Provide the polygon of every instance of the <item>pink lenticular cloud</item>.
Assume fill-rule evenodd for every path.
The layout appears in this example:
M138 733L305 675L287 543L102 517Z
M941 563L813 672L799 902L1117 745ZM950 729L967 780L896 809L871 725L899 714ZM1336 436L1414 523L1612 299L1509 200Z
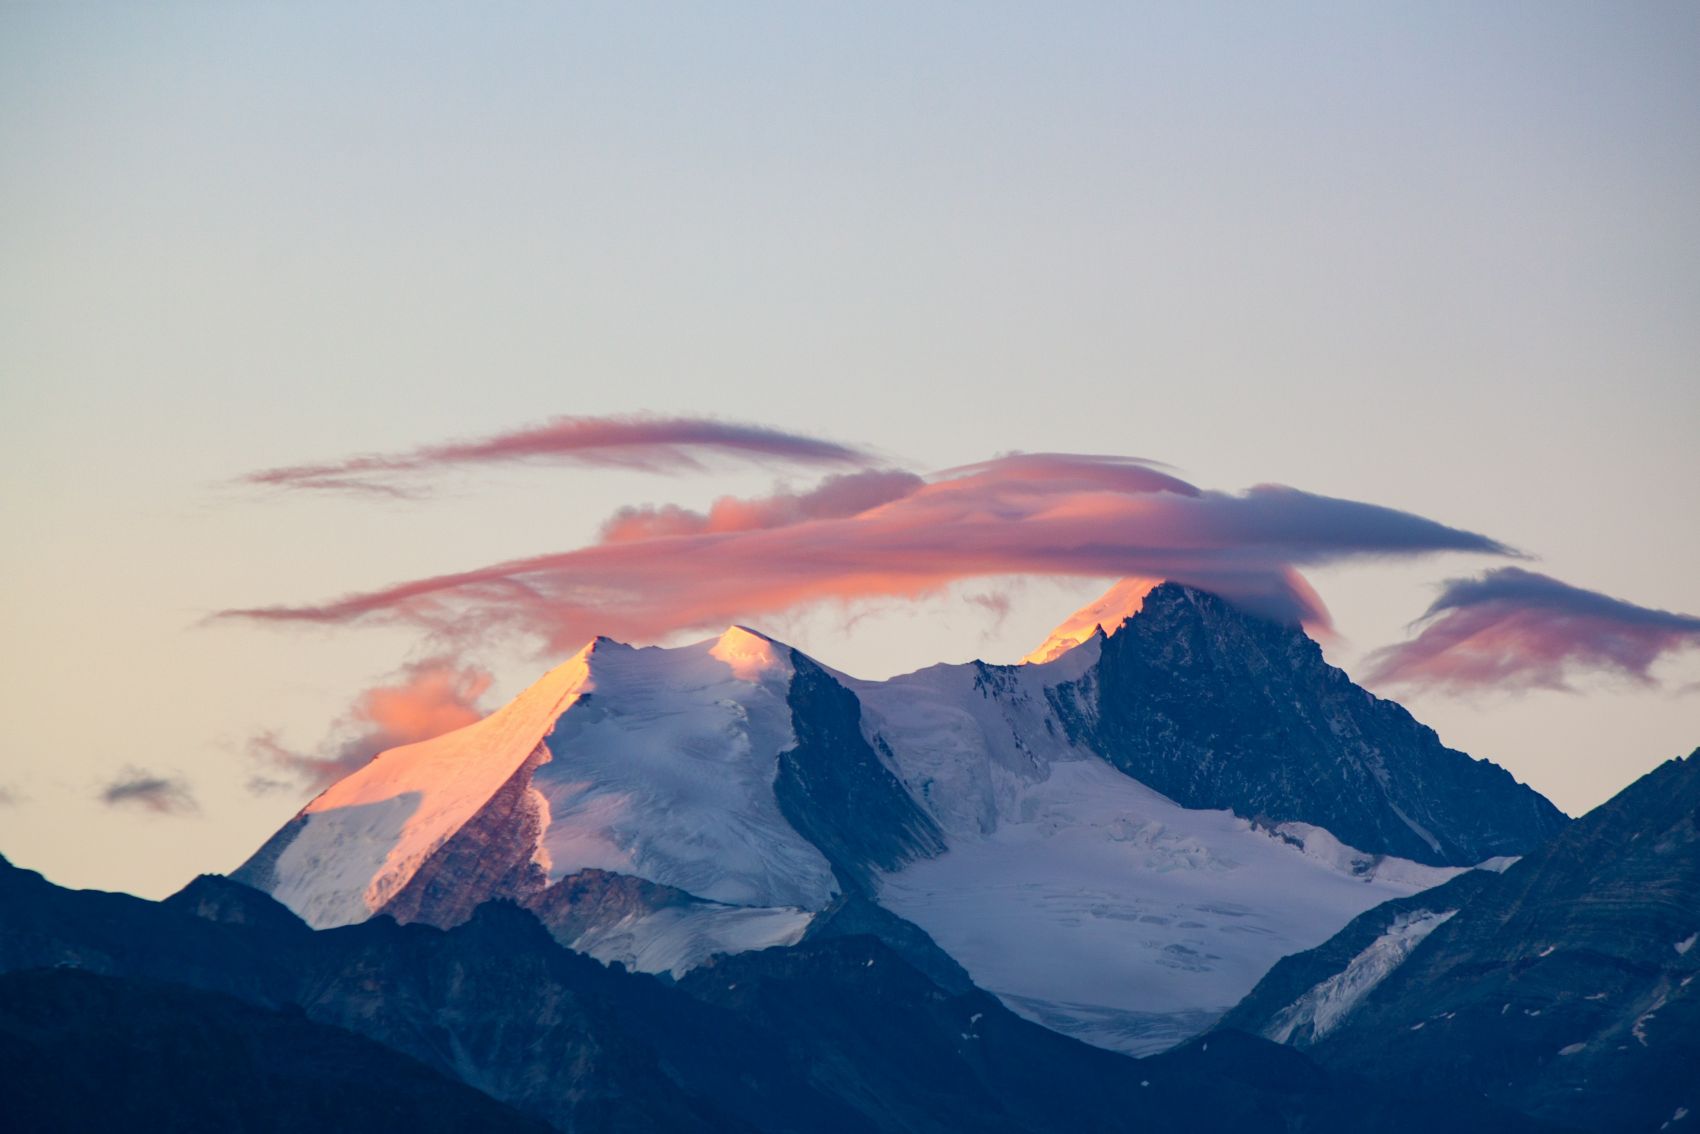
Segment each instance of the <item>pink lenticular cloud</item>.
M405 497L418 494L417 477L449 467L510 463L562 463L657 472L697 471L713 458L810 466L865 466L879 463L872 453L850 446L762 426L705 419L637 415L613 417L566 417L477 440L430 445L395 454L362 455L331 462L268 469L246 475L242 482L263 486Z
M1268 616L1327 627L1327 611L1295 569L1347 559L1451 551L1516 554L1495 540L1403 512L1266 485L1237 494L1201 490L1144 462L1112 457L1049 454L1005 457L922 480L897 473L830 480L814 492L719 503L706 515L675 510L627 511L611 519L601 543L408 582L319 604L226 611L222 617L284 623L401 622L463 640L503 630L537 637L546 653L567 653L597 634L650 642L675 631L713 629L826 602L920 597L962 580L998 576L1167 578L1212 590Z
M603 524L601 539L606 544L664 537L775 528L814 519L833 519L851 516L911 494L926 483L916 474L894 470L869 470L832 476L805 493L779 491L768 497L749 499L722 497L703 513L672 506L624 507Z
M1686 648L1700 647L1700 617L1647 608L1513 566L1489 570L1480 578L1448 580L1440 596L1418 622L1422 629L1413 640L1385 648L1372 656L1371 682L1468 692L1485 689L1514 690L1536 688L1569 690L1571 675L1587 670L1614 674L1648 686L1656 683L1650 668L1663 657Z
M434 657L405 666L394 681L361 692L343 722L344 729L355 728L356 735L325 745L319 753L298 753L281 744L273 734L263 734L250 742L250 753L318 791L361 767L384 750L433 738L477 721L485 715L477 703L490 686L491 676L483 670L445 657ZM252 786L262 790L283 785L258 776Z

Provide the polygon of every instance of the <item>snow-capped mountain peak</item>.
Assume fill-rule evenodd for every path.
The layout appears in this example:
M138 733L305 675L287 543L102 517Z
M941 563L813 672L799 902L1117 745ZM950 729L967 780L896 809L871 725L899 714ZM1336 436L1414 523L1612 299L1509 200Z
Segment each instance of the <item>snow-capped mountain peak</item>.
M1098 598L1079 609L1055 628L1043 643L1022 658L1023 664L1042 663L1052 661L1095 636L1106 637L1115 633L1125 621L1140 612L1146 595L1162 581L1128 576L1121 580Z
M243 870L272 879L271 892L317 928L361 921L379 910L411 880L423 863L480 812L539 750L558 717L594 687L590 659L599 644L593 642L482 720L429 740L388 750L320 794L254 856Z
M724 632L709 651L711 656L725 663L740 680L757 681L765 678L788 679L792 671L788 649L765 635L746 627L734 625Z
M602 637L482 722L424 743L387 752L322 795L273 837L237 873L322 928L382 914L452 926L494 897L526 903L564 943L609 961L681 974L715 954L788 944L851 908L852 932L879 932L897 949L942 948L978 982L1033 1019L1105 1046L1150 1051L1196 1032L1243 995L1280 956L1316 945L1373 904L1433 885L1490 853L1521 853L1546 831L1549 806L1500 771L1448 750L1404 712L1353 687L1296 628L1265 624L1200 591L1127 579L1060 627L1052 657L1019 665L939 665L883 681L857 681L745 626L687 646L634 648ZM1435 836L1426 843L1403 837L1415 821ZM1215 780L1186 779L1187 767L1212 771Z

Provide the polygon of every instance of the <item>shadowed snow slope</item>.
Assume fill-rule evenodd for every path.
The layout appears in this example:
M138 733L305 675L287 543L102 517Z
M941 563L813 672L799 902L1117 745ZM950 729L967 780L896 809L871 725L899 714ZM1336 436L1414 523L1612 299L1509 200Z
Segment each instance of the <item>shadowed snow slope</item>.
M1202 1029L1241 998L1280 956L1316 945L1365 909L1448 879L1458 871L1355 853L1321 830L1293 823L1279 831L1262 830L1229 812L1184 809L1066 740L1058 715L1081 711L1056 693L1097 647L1092 641L1050 666L940 666L880 685L860 684L869 730L894 755L904 780L945 829L951 850L885 877L878 893L883 905L924 928L976 980L1026 1016L1096 1044L1136 1053L1159 1050Z

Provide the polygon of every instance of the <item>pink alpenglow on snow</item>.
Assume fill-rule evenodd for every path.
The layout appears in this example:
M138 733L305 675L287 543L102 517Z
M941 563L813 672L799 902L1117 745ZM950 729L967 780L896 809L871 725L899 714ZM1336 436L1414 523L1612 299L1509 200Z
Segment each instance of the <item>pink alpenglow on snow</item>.
M717 627L823 603L924 596L959 581L996 576L1163 578L1211 590L1255 613L1328 630L1328 613L1296 568L1364 558L1409 557L1449 550L1513 556L1515 551L1491 538L1394 509L1267 484L1236 493L1199 489L1140 459L1090 455L1012 455L919 479L886 471L833 478L811 492L718 502L707 515L679 510L624 510L610 521L600 543L411 581L316 604L227 610L221 617L284 623L400 622L449 636L508 631L534 636L545 652L564 653L595 633L651 642L677 631Z
M1540 688L1568 690L1571 676L1584 670L1614 674L1644 685L1658 684L1650 669L1662 658L1700 645L1700 617L1643 607L1518 567L1489 569L1480 578L1452 579L1418 622L1422 628L1412 640L1377 651L1369 682L1439 688L1456 692Z
M494 795L524 761L534 756L551 726L589 684L588 656L593 646L587 646L499 710L463 727L428 740L389 749L331 785L300 813L331 834L323 838L296 840L283 853L295 869L284 874L290 882L275 893L317 928L363 920L401 890L419 866Z
M812 466L865 466L880 463L875 455L855 447L767 427L697 418L634 415L613 417L568 416L484 438L427 445L399 453L362 455L329 462L265 469L241 478L245 483L290 489L308 489L401 496L417 495L419 476L453 467L513 463L555 463L635 469L652 472L701 471L712 458Z
M1115 633L1124 621L1140 611L1146 595L1162 580L1128 578L1120 581L1102 596L1077 611L1054 629L1045 642L1022 658L1023 664L1037 664L1051 661L1091 638L1095 634L1101 631L1107 636Z

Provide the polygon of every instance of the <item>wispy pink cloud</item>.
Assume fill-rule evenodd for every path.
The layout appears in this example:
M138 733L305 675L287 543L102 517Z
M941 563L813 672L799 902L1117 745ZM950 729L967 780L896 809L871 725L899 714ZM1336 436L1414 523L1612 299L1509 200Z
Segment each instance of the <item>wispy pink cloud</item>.
M706 513L673 506L630 506L619 510L603 524L601 535L602 543L621 543L666 537L756 530L788 526L808 520L846 518L909 495L927 483L919 475L897 470L869 470L828 477L816 487L804 492L781 490L769 496L751 499L726 496L716 501Z
M1657 684L1650 668L1663 657L1687 648L1700 647L1700 617L1647 608L1518 567L1487 570L1481 577L1447 580L1439 597L1415 625L1422 627L1415 637L1372 654L1369 682L1465 692L1487 690L1570 689L1573 675L1589 671L1609 673L1646 685Z
M1261 613L1326 628L1328 614L1296 569L1362 557L1410 556L1442 551L1516 554L1490 538L1388 508L1268 484L1235 494L1200 489L1147 462L1117 457L1046 454L1007 456L926 479L883 473L829 480L814 492L718 503L706 514L663 509L634 510L613 517L598 544L408 582L319 604L228 610L221 617L280 623L402 622L452 637L507 631L535 635L548 653L568 652L596 633L640 640L791 612L820 602L921 597L961 580L993 576L1143 577L1175 580L1211 590Z
M316 752L298 752L283 745L273 733L264 733L250 741L250 753L266 765L317 791L367 764L373 757L390 748L426 740L475 722L485 714L478 704L492 681L486 670L445 657L434 657L406 665L393 679L362 692L334 731L341 738L328 741ZM259 775L250 782L250 789L264 792L288 787L287 783Z
M276 488L329 491L402 497L418 495L424 475L451 467L519 463L558 463L664 472L698 471L714 458L820 467L863 467L880 463L875 455L860 448L769 427L698 418L634 415L605 417L563 417L484 438L428 445L398 453L361 455L328 462L265 469L239 478L245 483Z

